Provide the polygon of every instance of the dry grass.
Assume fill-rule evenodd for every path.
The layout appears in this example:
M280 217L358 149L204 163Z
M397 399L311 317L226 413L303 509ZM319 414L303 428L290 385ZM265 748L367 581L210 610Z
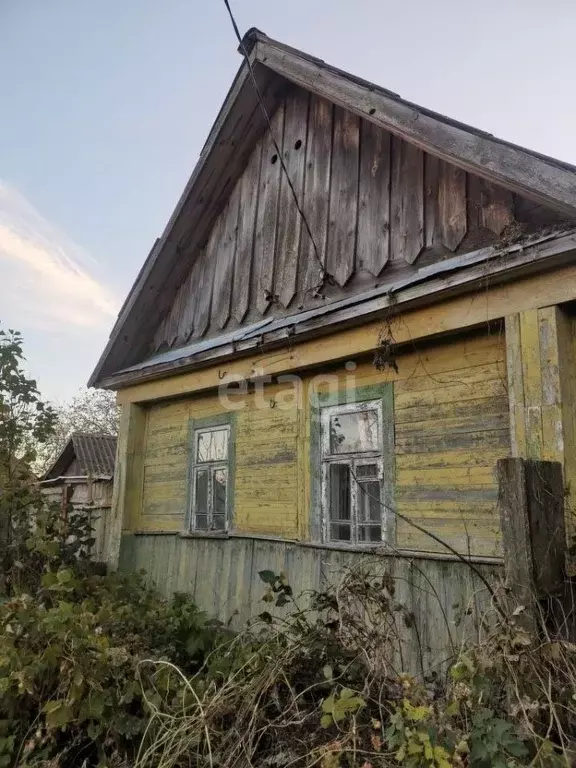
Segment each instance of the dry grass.
M295 609L286 619L255 623L214 655L194 678L183 679L184 693L178 701L149 700L152 717L135 768L171 768L190 767L246 768L260 766L343 768L384 768L391 766L456 766L519 765L572 766L572 745L576 731L576 647L550 631L549 615L539 614L536 629L528 628L524 609L507 612L489 607L481 619L481 632L475 643L463 637L444 675L406 675L402 668L402 645L407 635L400 627L409 614L395 601L395 585L389 576L366 571L347 572L339 582L324 593L314 595L311 609ZM491 739L478 730L476 714L490 712L494 723L504 722L526 754L518 758L502 736L502 755L510 749L509 762L479 762L474 759L475 739ZM429 733L439 752L435 758L413 756L411 763L398 749L398 738L413 739L417 733ZM344 690L353 706L327 718L327 702L338 702ZM420 722L410 722L408 712L424 713ZM394 737L393 730L404 716L400 729ZM182 673L170 664L173 675Z

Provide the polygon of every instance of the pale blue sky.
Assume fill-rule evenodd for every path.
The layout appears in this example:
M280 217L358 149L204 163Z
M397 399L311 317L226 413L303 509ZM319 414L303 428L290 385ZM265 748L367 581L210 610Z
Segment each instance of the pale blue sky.
M161 232L186 181L240 62L236 41L222 0L0 0L0 322L25 332L30 369L50 398L68 398L84 384L102 349L117 310L157 235ZM529 147L576 163L576 109L574 105L576 4L566 0L485 0L473 3L462 0L404 0L398 3L381 0L231 0L241 30L253 27L384 86L409 99Z

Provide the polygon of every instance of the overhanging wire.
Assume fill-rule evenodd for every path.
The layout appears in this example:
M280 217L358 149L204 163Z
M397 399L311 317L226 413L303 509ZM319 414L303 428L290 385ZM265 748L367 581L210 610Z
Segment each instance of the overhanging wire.
M330 275L326 270L320 256L316 243L306 216L299 202L297 194L287 169L282 152L275 138L271 121L267 110L247 51L232 11L229 0L224 0L235 34L239 42L240 49L248 68L250 76L257 98L260 107L266 121L267 127L273 143L275 150L280 161L282 170L287 181L299 215L304 223L307 233L311 241L315 258L321 270L321 278L319 284L313 289L318 292L326 282L330 280Z

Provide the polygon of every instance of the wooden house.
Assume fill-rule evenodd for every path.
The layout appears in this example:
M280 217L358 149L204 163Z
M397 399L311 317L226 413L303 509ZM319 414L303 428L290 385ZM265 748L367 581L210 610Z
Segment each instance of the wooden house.
M70 504L74 510L87 515L93 527L95 542L93 550L93 558L98 561L107 559L107 540L112 498L116 445L116 438L108 435L73 433L55 462L40 481L42 492L48 500L60 504L65 511Z
M420 579L441 595L445 613L473 587L469 573L453 552L497 570L501 561L495 461L509 455L559 460L565 469L568 530L576 491L574 306L576 301L576 167L511 144L404 100L397 95L251 30L244 39L245 57L177 207L147 259L121 311L90 384L117 390L121 419L110 559L126 568L144 567L164 590L190 590L202 607L225 618L237 610L241 619L258 609L260 569L284 570L295 589L318 586L334 570L376 552L402 580L405 599L424 620L423 635L436 633L429 598L406 585Z

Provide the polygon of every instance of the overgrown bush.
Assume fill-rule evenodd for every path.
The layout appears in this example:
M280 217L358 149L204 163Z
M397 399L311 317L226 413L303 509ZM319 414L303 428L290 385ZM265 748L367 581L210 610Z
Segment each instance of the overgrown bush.
M31 560L44 568L36 590L12 594L0 607L0 765L57 767L84 766L155 768L246 768L253 766L344 768L420 768L544 766L570 766L576 709L576 654L570 644L525 630L521 608L505 619L499 613L485 621L481 643L466 643L443 674L406 674L393 635L399 619L408 624L412 617L396 599L394 579L387 573L356 569L320 593L309 595L301 609L284 575L262 571L264 612L243 631L234 636L201 612L182 594L167 602L144 585L143 577L96 576L66 534L54 523L36 528L27 545ZM288 611L283 619L272 616L271 610L282 606Z
M247 767L252 766L319 766L323 768L448 768L455 766L510 768L517 766L572 766L571 742L576 711L576 652L569 644L527 633L518 623L522 610L509 618L497 613L486 622L482 643L466 645L443 675L417 676L402 673L390 638L394 619L405 610L395 600L394 582L388 574L378 575L356 570L320 594L313 594L311 607L300 611L283 576L265 570L261 575L267 586L264 600L280 606L293 603L287 618L277 619L265 611L259 621L229 644L216 650L196 677L181 679L189 694L175 705L166 701L151 704L154 739L142 745L137 768L195 766Z
M58 509L42 506L26 518L28 522L12 532L10 550L20 552L20 558L13 561L0 610L0 765L106 766L127 764L134 756L146 728L150 713L149 704L172 701L183 692L182 678L166 666L156 667L145 662L149 659L169 659L178 664L185 674L194 674L201 666L205 656L227 637L223 628L199 611L187 596L176 595L168 602L146 586L142 576L96 575L87 556L92 541L86 518L70 511L64 517Z

